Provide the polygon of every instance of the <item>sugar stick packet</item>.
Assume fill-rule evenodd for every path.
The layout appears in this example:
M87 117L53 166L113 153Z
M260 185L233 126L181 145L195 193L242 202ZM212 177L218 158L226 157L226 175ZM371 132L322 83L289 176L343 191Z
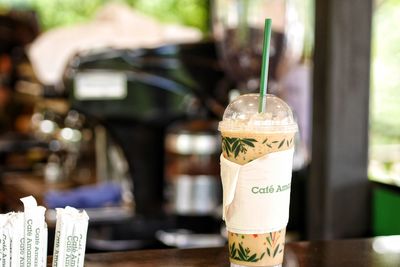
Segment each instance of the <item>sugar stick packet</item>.
M11 254L11 241L10 230L9 219L11 215L11 213L7 213L9 214L0 214L0 265L3 266L10 266Z
M46 209L42 206L38 206L36 200L31 196L20 198L24 205L24 224L25 250L24 254L25 258L24 263L24 267L45 267L47 262L47 226L45 222L45 211Z
M24 226L24 213L20 212L12 213L9 219L10 230L11 244L11 267L23 267L25 263L25 249Z
M48 250L47 252L48 246L48 230L46 222L44 225L44 230L41 237L43 241L42 252L41 262L41 266L45 267L46 265L47 267L47 258Z
M71 207L67 207L64 209L60 208L56 209L57 217L55 237L53 257L53 267L84 267L84 261L88 223L89 217L85 211L79 211L76 209Z

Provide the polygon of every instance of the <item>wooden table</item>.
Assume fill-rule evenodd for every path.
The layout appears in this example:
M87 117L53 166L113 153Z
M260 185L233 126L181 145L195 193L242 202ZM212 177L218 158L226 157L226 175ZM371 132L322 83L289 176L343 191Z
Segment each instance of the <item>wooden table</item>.
M392 236L390 237L384 237L367 239L332 241L306 242L295 242L287 244L285 252L285 262L284 267L361 267L400 267L400 236ZM192 249L183 250L177 249L147 250L139 251L93 254L87 254L85 260L85 267L126 267L130 266L153 267L178 267L182 266L189 267L199 266L204 267L225 267L229 266L226 247L220 248Z

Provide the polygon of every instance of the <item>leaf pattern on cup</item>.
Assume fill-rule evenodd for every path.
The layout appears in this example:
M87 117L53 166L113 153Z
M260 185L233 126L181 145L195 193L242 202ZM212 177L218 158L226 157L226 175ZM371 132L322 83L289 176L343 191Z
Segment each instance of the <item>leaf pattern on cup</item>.
M280 237L281 233L281 231L276 231L278 232L272 232L266 237L267 243L268 244L266 250L267 254L271 257L275 257L279 254L283 252L283 248L284 246L283 244L279 244L278 241Z
M293 138L284 138L281 140L269 140L269 138L267 138L261 143L272 149L275 147L275 148L280 149L285 147L289 149L293 142Z
M236 159L239 154L239 153L246 154L248 147L255 147L254 143L258 141L252 138L246 138L226 137L222 137L222 149L227 155L229 157L232 155L230 154L234 155L234 159L235 157Z
M274 232L268 233L266 235L254 234L245 235L234 233L230 233L231 237L236 236L236 239L229 243L229 254L230 258L237 261L248 262L259 262L260 260L269 258L272 259L279 257L283 253L284 245L280 240L283 236L282 230ZM263 246L258 248L256 251L253 251L246 245L247 241L251 242L251 239L257 239L262 237L265 242L262 242Z
M251 253L250 249L247 246L245 249L241 243L238 244L238 248L237 249L236 244L237 243L233 242L229 249L230 258L240 261L249 262L257 262L261 260L264 257L265 253L264 251L259 257L257 257L257 253Z

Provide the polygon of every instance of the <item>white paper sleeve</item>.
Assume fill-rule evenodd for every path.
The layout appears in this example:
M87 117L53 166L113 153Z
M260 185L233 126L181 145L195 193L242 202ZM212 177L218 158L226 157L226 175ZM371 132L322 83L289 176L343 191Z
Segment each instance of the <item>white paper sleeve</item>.
M223 218L226 222L227 230L232 232L246 234L258 234L276 231L286 227L288 222L289 214L290 191L293 156L294 148L288 150L271 153L244 165L240 165L225 159L222 154L220 158L221 168L221 176L223 188Z

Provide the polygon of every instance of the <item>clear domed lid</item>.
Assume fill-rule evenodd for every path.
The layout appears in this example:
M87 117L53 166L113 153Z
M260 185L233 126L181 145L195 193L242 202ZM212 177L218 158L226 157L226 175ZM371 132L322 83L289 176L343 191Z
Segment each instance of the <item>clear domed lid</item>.
M258 113L259 98L259 94L246 94L240 96L230 103L224 112L223 119L219 124L219 131L235 131L276 132L278 131L289 132L297 131L297 126L290 108L284 101L274 95L268 94L266 98L266 109L264 113Z

